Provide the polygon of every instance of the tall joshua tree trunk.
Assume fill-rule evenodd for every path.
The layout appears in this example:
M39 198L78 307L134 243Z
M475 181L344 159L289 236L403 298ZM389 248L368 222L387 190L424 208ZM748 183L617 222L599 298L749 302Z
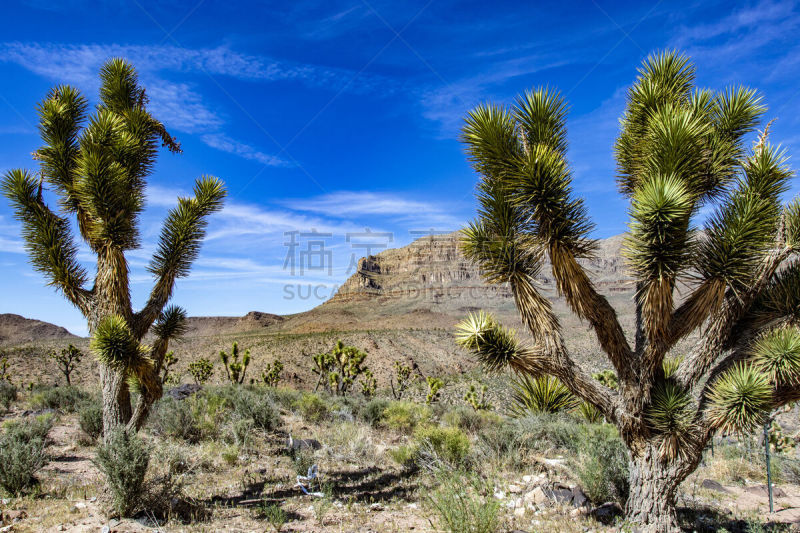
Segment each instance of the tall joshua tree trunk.
M141 247L137 218L144 208L146 179L156 159L159 141L171 152L180 152L180 146L146 109L147 97L132 66L121 59L111 59L102 68L99 104L87 123L87 100L75 89L66 85L53 88L38 108L43 146L33 154L41 166L38 175L19 169L9 171L2 180L2 190L14 206L33 266L86 317L92 339L92 350L101 363L100 374L105 435L120 426L135 430L143 424L152 403L162 394L158 374L169 341L182 333L185 313L178 308L164 309L171 297L176 279L187 276L205 235L208 215L221 209L225 193L221 180L204 176L196 182L192 197L178 199L178 205L167 216L156 251L148 269L156 280L146 304L138 313L132 308L126 252ZM97 269L93 286L88 288L88 273L77 260L78 251L67 216L75 215L80 236L97 257ZM43 199L44 180L59 197L60 214L50 209ZM129 383L134 380L141 393L135 414L132 408ZM157 339L150 348L140 343L152 327Z
M488 282L509 284L528 335L524 340L483 312L469 316L458 328L458 341L490 369L556 376L575 395L597 408L618 430L629 450L630 493L625 506L627 519L649 533L677 531L675 500L680 483L697 468L705 446L715 432L753 431L770 410L800 397L800 314L800 200L781 203L792 176L784 155L767 143L768 124L749 153L743 146L743 137L754 130L765 109L754 91L743 88L716 93L693 89L694 68L686 57L670 52L648 57L628 95L628 104L615 147L620 191L629 201L631 218L623 252L635 282L636 331L625 333L609 300L597 292L580 260L592 259L596 244L589 236L592 226L581 198L572 195L570 169L567 162L566 105L558 93L544 89L523 93L512 108L483 104L468 114L462 134L467 153L481 179L478 187L479 217L462 232L462 252L479 265ZM596 380L567 352L560 324L549 301L538 293L535 279L549 255L553 280L572 312L589 324L619 379L614 390ZM701 235L692 228L702 207L716 207ZM699 339L688 353L672 353L680 340L699 330Z
M647 443L639 454L632 456L629 465L629 482L630 490L625 508L625 515L632 522L640 525L651 531L666 532L679 531L675 510L676 496L679 486L696 467L703 452L695 454L691 457L682 458L672 461L664 461L658 448Z

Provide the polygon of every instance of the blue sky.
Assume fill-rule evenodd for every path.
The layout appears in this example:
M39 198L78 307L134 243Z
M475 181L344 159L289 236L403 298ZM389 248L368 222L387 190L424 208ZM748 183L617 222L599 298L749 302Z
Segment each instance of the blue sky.
M148 209L142 220L144 247L130 255L135 303L142 303L152 281L144 270L166 211L203 172L224 178L230 193L226 209L212 220L203 251L190 277L180 281L174 300L194 315L242 315L251 309L286 314L309 309L324 300L352 271L352 261L369 250L405 245L425 230L454 231L473 215L475 181L457 139L463 113L483 99L510 101L517 92L539 85L557 86L570 101L569 137L576 192L585 197L601 238L625 231L627 206L615 191L612 147L627 88L640 61L652 50L677 47L695 58L699 85L716 89L739 83L758 88L776 118L771 137L793 153L800 149L800 5L783 1L736 2L490 2L341 0L284 2L35 0L5 1L0 11L0 170L33 166L29 154L39 146L34 106L54 83L70 83L95 100L98 68L107 57L122 56L136 64L155 113L182 143L183 155L161 154L148 193ZM58 323L81 335L86 329L83 319L29 267L8 202L0 203L0 310ZM85 250L80 257L91 267L91 255Z

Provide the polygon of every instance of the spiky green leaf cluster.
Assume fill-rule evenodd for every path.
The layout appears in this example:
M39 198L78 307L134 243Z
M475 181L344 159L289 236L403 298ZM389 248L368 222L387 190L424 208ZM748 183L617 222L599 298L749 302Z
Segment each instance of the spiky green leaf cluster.
M768 377L769 381L777 387L795 387L800 385L800 332L795 328L779 328L768 332L757 339L752 347L752 361L755 366Z
M546 375L534 377L523 374L512 380L511 385L512 391L511 396L512 404L509 411L515 416L524 416L530 413L554 413L572 409L578 405L578 399L555 377Z
M492 371L498 371L507 367L510 361L518 355L518 342L514 332L501 326L491 314L481 311L477 313L472 313L456 326L456 340L459 345L473 353L486 368Z
M688 452L691 448L694 418L696 409L694 405L690 394L672 381L668 380L657 385L652 393L651 402L647 411L646 418L649 426L659 443L659 449L662 456L668 459L673 459Z
M100 320L90 343L91 348L98 360L109 367L126 370L138 367L145 363L147 351L133 335L126 321L118 315L110 315Z
M766 374L762 372L751 364L740 362L727 371L713 383L709 396L710 406L708 410L708 417L711 423L722 432L729 433L737 432L744 433L755 430L763 421L766 413L771 408L772 392L772 387Z

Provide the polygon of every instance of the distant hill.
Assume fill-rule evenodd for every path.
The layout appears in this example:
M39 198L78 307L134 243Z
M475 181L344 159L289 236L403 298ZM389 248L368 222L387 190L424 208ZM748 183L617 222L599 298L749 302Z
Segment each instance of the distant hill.
M258 379L265 364L279 357L285 363L285 376L300 387L311 387L315 381L311 371L313 354L330 349L337 339L361 347L369 353L368 365L378 378L379 386L388 386L394 360L417 364L423 373L440 375L462 372L474 367L474 363L453 341L453 326L469 312L484 309L498 315L508 326L522 328L508 287L487 285L482 279L478 268L463 257L458 248L458 235L454 233L421 238L404 247L388 250L360 259L357 270L339 289L331 299L309 311L285 316L253 311L242 317L191 317L186 337L171 346L179 360L177 371L185 371L188 363L204 356L218 365L220 350L229 348L233 341L251 350L252 361L248 376ZM622 325L631 336L633 330L632 281L627 274L621 254L622 236L599 240L596 258L584 262L599 290L606 295L619 313ZM581 359L600 365L599 348L587 325L574 317L557 295L549 264L545 264L538 279L542 293L551 299L563 325L568 347ZM63 328L39 322L54 329L18 328L28 335L16 334L17 343L57 339L55 329L71 337ZM220 368L215 379L223 379Z
M0 345L13 345L46 340L73 339L77 337L64 328L50 323L34 319L29 319L19 315L13 314L0 314Z

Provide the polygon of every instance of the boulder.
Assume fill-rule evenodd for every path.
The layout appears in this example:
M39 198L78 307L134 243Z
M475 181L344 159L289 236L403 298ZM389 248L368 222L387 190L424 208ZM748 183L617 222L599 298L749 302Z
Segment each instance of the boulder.
M183 384L168 390L166 393L166 395L177 400L183 400L196 393L202 390L202 386L197 384Z
M704 479L701 483L701 487L708 490L725 493L729 493L730 491L717 481L709 479Z
M623 512L622 508L615 502L607 502L593 509L590 514L594 518L598 521L606 525L612 524L617 517L622 516Z

